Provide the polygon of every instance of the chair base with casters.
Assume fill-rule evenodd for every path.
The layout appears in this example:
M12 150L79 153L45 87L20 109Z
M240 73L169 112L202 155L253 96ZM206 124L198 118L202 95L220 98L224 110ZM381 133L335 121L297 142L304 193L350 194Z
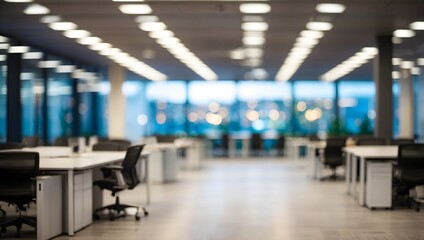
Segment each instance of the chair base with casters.
M139 210L142 209L144 216L148 216L149 213L147 211L144 207L135 206L133 205L121 204L119 198L119 196L116 196L116 199L115 204L108 205L100 208L96 209L93 215L95 219L100 219L100 217L99 213L100 213L106 210L108 211L109 219L113 221L114 220L122 217L126 217L127 216L126 209L129 208L135 208L136 210L135 218L137 221L140 220Z
M35 228L37 227L37 222L36 217L27 216L23 216L22 213L25 209L21 209L17 207L19 214L18 216L14 217L5 217L4 219L0 220L0 229L1 227L0 236L1 238L1 233L5 233L7 228L11 226L15 226L16 230L15 237L19 238L20 236L20 232L23 224L25 224L31 226Z
M329 180L335 181L340 180L344 180L345 178L346 177L342 176L336 174L336 169L330 169L332 170L332 174L330 176L322 177L318 180L322 181Z

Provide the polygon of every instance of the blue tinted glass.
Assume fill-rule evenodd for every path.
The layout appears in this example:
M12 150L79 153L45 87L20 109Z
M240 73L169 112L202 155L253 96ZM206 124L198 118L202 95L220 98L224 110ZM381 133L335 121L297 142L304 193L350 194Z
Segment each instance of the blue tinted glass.
M7 116L6 107L6 95L7 93L6 76L7 69L6 64L6 53L7 53L5 49L0 49L0 142L2 142L6 141L6 114Z
M293 83L294 85L294 118L292 122L292 131L294 135L305 135L318 134L322 135L329 134L333 134L332 126L334 126L336 119L334 109L335 85L331 83L316 81L297 81Z
M72 109L74 106L74 100L72 97L72 80L70 74L66 73L57 73L53 70L48 70L48 92L47 90L48 98L48 141L51 145L54 141L57 137L72 136L72 124L74 120Z
M180 135L186 133L186 102L187 98L186 83L183 81L168 81L166 82L159 82L155 83L149 82L146 87L146 96L150 111L148 117L149 121L148 126L149 131L153 134L160 135L165 135L169 134Z
M39 61L42 57L42 52L33 49L28 53L22 54L22 58L21 87L21 102L22 110L21 108L22 122L22 133L23 137L34 136L41 137L43 129L42 128L44 119L42 114L43 100L43 95L45 91L44 86L44 82L42 78L42 69L38 65Z
M342 131L351 134L372 134L374 127L373 127L375 115L374 99L375 95L375 86L373 81L343 81L339 83L339 102L340 120Z
M144 136L148 135L153 134L148 127L149 120L148 113L148 105L146 99L145 89L146 83L141 81L126 81L123 85L123 93L126 99L125 106L126 110L125 129L125 136L129 139L135 141L139 139Z

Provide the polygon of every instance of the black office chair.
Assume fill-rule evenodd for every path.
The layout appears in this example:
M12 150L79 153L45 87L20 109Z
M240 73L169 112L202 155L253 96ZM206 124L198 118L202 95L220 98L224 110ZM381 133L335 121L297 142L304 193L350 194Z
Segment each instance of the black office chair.
M22 224L26 224L36 228L36 218L34 217L23 216L21 211L25 211L28 204L34 201L36 194L36 184L35 179L39 172L39 153L35 152L0 152L0 201L6 202L15 206L18 212L18 216L11 218L7 217L0 221L1 232L5 232L7 227L12 226L16 226L16 237L19 237Z
M69 146L69 145L68 141L69 137L60 137L56 138L53 144L55 146Z
M112 194L115 198L115 204L105 206L95 210L94 216L97 220L101 217L97 213L102 212L107 209L109 213L109 219L113 220L120 217L126 216L125 210L128 208L136 208L137 210L135 215L135 219L138 220L140 219L139 213L139 207L120 203L119 195L118 193L124 190L128 189L132 189L136 187L140 182L139 178L137 174L136 165L140 157L141 152L144 146L145 145L136 145L128 148L124 159L121 166L110 166L101 168L103 173L103 179L98 180L94 181L94 185L98 186L102 190L106 189L112 192ZM142 209L146 217L148 213L144 207ZM118 214L114 214L115 211Z
M356 141L356 145L361 146L369 146L382 145L386 145L387 143L386 139L384 138L366 137L362 138L358 138Z
M399 138L395 139L391 139L390 141L390 145L394 145L409 144L414 144L415 142L415 140L411 138Z
M280 156L284 156L285 148L285 137L284 135L280 135L277 140L276 146L277 150L277 155Z
M424 144L400 144L398 150L398 157L395 172L395 178L404 188L403 192L400 187L396 195L405 194L409 194L409 190L414 188L420 185L424 185ZM420 211L421 202L416 199L409 198L409 206L414 203L416 206L416 211Z
M229 156L229 135L228 133L224 133L223 135L222 133L220 144L220 151L223 156Z
M23 143L15 142L7 142L3 143L0 143L0 150L8 150L17 149L21 149L25 146L24 145Z
M122 144L114 142L101 142L94 144L92 147L92 151L123 151L127 149L129 147L125 144Z
M345 146L346 138L344 137L332 137L327 139L326 140L326 147L320 151L320 156L321 163L328 167L332 170L332 175L325 177L324 177L320 179L321 181L326 180L336 180L344 178L336 175L336 171L337 167L341 166L344 164L344 160L342 148Z
M251 136L251 154L255 156L260 156L263 150L263 139L260 133L253 133Z
M40 137L34 136L25 136L27 137L23 137L23 142L25 147L27 147L31 148L36 147L40 145L41 141L39 138Z

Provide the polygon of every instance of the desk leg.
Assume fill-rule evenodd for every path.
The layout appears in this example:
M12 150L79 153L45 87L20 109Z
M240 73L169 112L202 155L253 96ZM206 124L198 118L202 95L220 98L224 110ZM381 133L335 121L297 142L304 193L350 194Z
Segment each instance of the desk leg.
M144 158L145 162L145 170L146 192L146 205L150 204L150 184L149 167L149 158L148 156Z
M315 148L310 146L308 148L308 155L310 163L310 172L312 179L316 179L317 177L317 165L316 158L314 152L315 152Z
M346 192L349 196L351 193L351 182L352 172L351 165L351 157L352 157L350 153L347 153L346 156L346 160L345 169L346 173L345 174Z
M247 158L249 155L249 146L250 140L248 139L242 139L242 156L243 158Z
M67 200L68 206L67 205L68 212L68 234L69 236L73 236L74 234L74 171L72 170L68 170L67 174L68 180L68 185L67 194L68 202Z
M354 199L358 198L357 197L357 161L356 157L352 154L351 156L352 174L351 190L351 194Z
M365 167L366 169L365 163L365 159L362 157L361 156L360 163L360 178L359 195L359 204L362 206L366 205L365 204L365 193L366 195L365 188Z
M229 142L229 147L228 152L229 150L229 156L230 158L234 158L236 155L236 144L235 139L231 139L230 137Z

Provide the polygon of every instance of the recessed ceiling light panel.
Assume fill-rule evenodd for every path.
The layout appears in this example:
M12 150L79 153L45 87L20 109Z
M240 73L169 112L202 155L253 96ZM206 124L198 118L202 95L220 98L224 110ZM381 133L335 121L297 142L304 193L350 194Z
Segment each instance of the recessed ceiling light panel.
M144 31L148 32L157 31L161 31L166 29L166 25L162 22L144 22L139 25L139 28L143 30Z
M413 30L424 30L424 21L418 21L410 24L410 28Z
M159 20L159 18L157 16L153 15L146 15L144 16L139 16L135 18L135 21L139 23L148 22L158 22Z
M52 29L58 31L64 31L73 30L77 28L77 25L71 22L52 22L54 23L50 23L49 26Z
M43 57L43 53L41 52L27 52L23 54L22 57L24 59L41 59Z
M152 10L149 5L145 4L123 4L119 6L120 11L126 14L149 14L153 11Z
M264 31L268 30L268 24L265 22L243 22L241 26L242 30L247 31Z
M402 38L410 38L415 36L415 32L413 30L405 29L398 29L393 32L393 36L395 37Z
M29 51L29 47L27 46L11 46L10 48L9 46L8 52L11 53L24 53Z
M47 15L49 16L45 16L40 19L41 22L43 23L50 24L48 23L59 22L61 20L60 16L52 15Z
M4 0L5 2L16 3L24 3L33 2L33 0Z
M89 37L91 35L90 32L89 32L85 30L69 30L64 32L64 36L68 37L69 38L76 38L76 39Z
M310 22L306 24L307 29L315 31L328 31L332 29L332 24L328 22Z
M46 7L42 5L38 4L36 4L35 3L30 5L23 11L25 14L32 15L38 15L47 14L51 11Z
M250 14L260 14L267 13L271 11L271 7L269 4L263 3L245 3L240 5L240 11L241 13Z
M316 10L321 13L340 13L344 12L345 8L346 8L345 6L341 4L331 3L321 3L316 6Z

